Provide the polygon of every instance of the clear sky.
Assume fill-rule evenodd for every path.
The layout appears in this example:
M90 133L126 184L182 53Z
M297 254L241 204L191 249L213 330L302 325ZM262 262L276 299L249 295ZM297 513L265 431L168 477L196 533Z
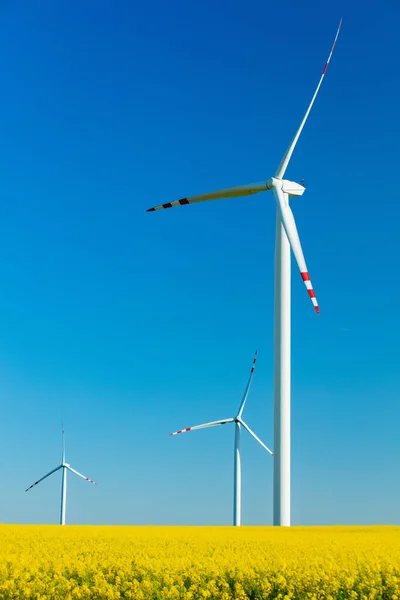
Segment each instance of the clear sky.
M1 167L0 270L0 400L0 522L50 523L59 521L60 473L25 494L24 489L59 463L61 452L60 422L65 421L68 460L73 467L99 482L98 488L70 475L67 516L68 523L131 524L230 524L232 519L233 429L230 425L170 438L169 431L236 414L256 347L260 356L244 417L266 444L273 446L273 265L275 210L272 194L194 205L157 213L145 213L147 207L198 193L269 178L273 174L309 102L330 49L341 15L344 23L325 81L286 174L291 180L305 179L306 193L291 203L321 310L319 318L313 310L294 262L292 279L292 519L294 524L400 523L400 485L399 254L398 152L400 91L398 72L400 7L397 0L271 3L259 0L239 1L67 2L17 0L0 3L0 163ZM272 524L272 458L243 432L243 524Z

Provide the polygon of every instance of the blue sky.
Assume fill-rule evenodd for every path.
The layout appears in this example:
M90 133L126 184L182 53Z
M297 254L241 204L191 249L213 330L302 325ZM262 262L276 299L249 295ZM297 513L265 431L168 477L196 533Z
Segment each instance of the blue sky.
M273 174L307 106L329 52L340 16L344 23L328 73L286 175L293 180L305 179L306 194L291 202L321 311L316 317L294 263L292 279L292 519L294 524L399 523L399 305L400 208L397 191L400 86L397 73L399 5L393 0L364 3L287 2L281 5L258 1L120 3L71 0L66 6L22 0L0 4L1 126L0 310L2 317L0 341L0 435L0 522L53 523L59 519L59 473L25 495L23 489L57 464L61 453L60 418L66 427L67 457L73 467L99 482L98 488L69 477L67 522L110 524L230 524L232 518L233 428L227 426L172 438L166 434L179 428L233 415L240 401L256 347L260 355L244 418L268 445L273 445L273 264L275 209L271 194L191 206L153 214L144 212L149 206L210 190L265 179ZM243 524L272 524L272 459L247 436L243 435Z

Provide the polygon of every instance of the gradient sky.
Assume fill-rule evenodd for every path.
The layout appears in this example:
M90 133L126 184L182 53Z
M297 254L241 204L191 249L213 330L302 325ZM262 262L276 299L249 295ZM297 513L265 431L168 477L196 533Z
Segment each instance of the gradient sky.
M256 347L260 355L244 417L267 445L273 445L273 265L275 210L272 194L196 205L153 214L144 209L179 197L268 178L275 170L309 102L330 49L340 16L344 23L328 73L287 172L288 179L305 180L306 194L291 202L321 311L317 317L293 262L292 289L292 515L293 524L400 523L399 348L400 326L398 156L400 89L398 73L400 7L398 1L322 3L318 1L273 3L257 0L117 2L71 0L67 3L17 1L0 4L1 127L0 312L2 316L0 342L0 521L8 523L57 523L61 478L58 473L25 495L24 489L59 463L61 451L60 423L63 418L70 465L99 482L98 488L70 475L67 516L68 523L129 524L230 524L232 519L233 427L227 426L170 438L168 433L179 428L235 415ZM272 524L272 458L243 432L243 524Z

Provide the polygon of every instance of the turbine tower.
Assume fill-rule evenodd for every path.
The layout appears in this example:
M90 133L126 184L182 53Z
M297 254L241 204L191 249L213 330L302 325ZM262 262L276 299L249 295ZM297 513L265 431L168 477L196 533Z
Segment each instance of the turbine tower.
M60 518L60 525L65 525L66 510L67 488L67 470L75 474L89 482L96 484L96 482L89 478L83 475L71 467L69 463L66 463L65 456L65 449L64 428L62 428L62 463L57 467L48 473L29 487L24 491L26 492L54 473L61 469L62 469L61 499Z
M290 325L290 247L293 252L306 288L316 312L320 312L305 260L292 211L289 205L289 197L294 196L301 196L306 189L300 184L284 179L285 173L298 140L308 117L328 68L334 50L341 26L341 20L328 58L313 96L299 127L280 163L273 177L258 183L243 185L185 198L147 209L151 212L173 207L211 200L246 196L269 190L273 192L277 207L276 230L274 292L274 447L275 457L274 464L273 525L290 526L290 344L291 340Z
M235 417L207 423L180 430L170 434L172 436L194 430L223 425L229 423L235 423L234 467L233 523L236 527L241 525L241 467L240 444L241 426L266 450L273 456L273 452L265 445L243 420L242 416L254 373L256 362L257 352L256 350L247 385L237 414Z

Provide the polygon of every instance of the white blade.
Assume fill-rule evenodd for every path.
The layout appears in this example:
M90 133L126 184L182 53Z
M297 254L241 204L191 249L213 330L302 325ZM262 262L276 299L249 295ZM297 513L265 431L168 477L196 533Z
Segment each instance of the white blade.
M248 381L241 404L239 408L238 417L242 417L241 416L243 412L244 408L250 388L255 368L257 355L257 350L256 350L253 361Z
M266 182L259 182L225 189L199 195L185 198L151 208L147 209L147 212L151 212L163 209L204 201L238 197L254 194L269 189Z
M75 474L79 476L87 481L91 482L92 483L97 485L97 483L91 479L87 477L86 477L74 469L70 466L67 466L66 468Z
M323 80L329 65L331 57L333 53L342 23L342 19L341 18L339 25L328 59L325 65L320 79L314 94L306 112L298 130L297 131L278 168L274 176L278 178L283 178L289 162L293 153L295 147L302 131L307 119L318 93Z
M274 187L273 192L277 202L284 228L290 244L301 274L303 280L313 305L317 313L320 314L320 311L310 278L301 245L296 225L293 214L287 200L287 195L278 187Z
M250 435L252 435L255 440L266 450L273 456L274 456L274 454L258 437L246 424L244 421L240 420L240 424L247 430Z
M232 422L235 420L232 418L228 418L230 419L221 420L195 426L183 429L170 434L168 435L172 436L190 431L194 430L199 429L221 425Z
M62 465L59 465L59 466L48 473L43 477L37 481L25 490L25 492L26 492L35 486L55 472L62 468Z
M62 462L64 465L65 461L65 442L64 431L63 422L62 425Z

